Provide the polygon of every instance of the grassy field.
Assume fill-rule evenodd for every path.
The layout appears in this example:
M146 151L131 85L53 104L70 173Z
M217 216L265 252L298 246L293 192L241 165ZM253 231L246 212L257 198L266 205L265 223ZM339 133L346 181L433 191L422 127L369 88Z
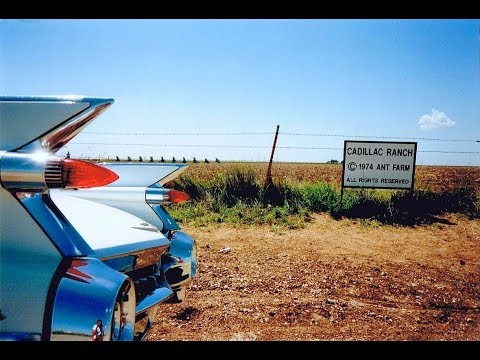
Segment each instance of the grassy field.
M415 177L415 189L421 190L440 191L467 188L473 188L478 193L480 193L480 167L454 166L439 166L422 165L416 166ZM272 167L272 175L274 180L290 182L324 182L340 188L342 173L342 164L302 163L274 163ZM212 180L217 174L228 171L234 168L252 169L257 179L264 180L267 172L268 163L255 163L241 162L237 163L229 162L223 163L190 163L184 174L200 180Z
M180 222L198 226L215 223L225 223L233 225L269 225L275 230L302 228L310 221L312 213L328 213L336 218L345 217L357 219L364 219L370 222L409 225L435 222L436 216L448 213L460 213L472 218L480 218L480 166L444 166L416 165L413 192L398 190L346 189L340 202L342 170L342 164L309 163L274 163L272 169L273 184L265 188L265 184L268 162L248 162L196 163L188 162L189 167L171 184L166 185L188 192L192 200L184 204L168 206L173 216Z
M312 213L326 212L337 218L344 217L363 219L380 223L411 225L436 221L436 216L448 213L461 213L473 218L478 218L480 213L480 167L457 167L417 166L415 191L356 189L346 189L342 201L340 194L341 165L327 164L275 164L272 170L273 182L269 186L265 186L266 163L235 163L193 164L173 183L173 187L187 192L193 200L187 203L169 207L174 217L181 222L199 225L210 223L219 223L257 225L267 224L278 230L304 227L310 220Z
M414 182L416 190L424 190L437 192L441 191L457 189L472 188L478 195L480 192L480 167L476 166L450 166L416 165L415 176ZM311 163L274 163L272 167L272 175L274 180L284 182L307 182L314 183L321 182L330 184L335 187L340 188L342 173L342 164ZM188 162L188 167L183 176L188 176L201 181L209 181L219 174L228 172L234 169L252 170L259 181L264 181L268 166L268 162L248 162L196 163ZM90 159L95 162L112 161L107 159Z

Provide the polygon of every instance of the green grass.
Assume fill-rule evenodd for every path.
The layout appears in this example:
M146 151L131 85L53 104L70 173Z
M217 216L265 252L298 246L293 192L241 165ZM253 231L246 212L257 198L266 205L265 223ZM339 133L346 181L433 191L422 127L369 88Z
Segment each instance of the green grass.
M286 207L266 207L258 203L249 205L244 203L238 203L233 206L224 208L219 211L214 211L207 202L189 202L184 204L170 205L168 210L177 221L195 226L204 226L208 224L215 224L224 223L232 225L269 225L275 231L281 232L287 229L294 229L303 228L310 218L306 209L295 214L290 213Z
M325 183L312 183L272 182L266 187L255 176L253 169L248 167L235 167L216 175L211 181L201 181L183 175L174 181L173 188L189 193L191 200L187 203L169 206L169 210L174 218L181 222L200 226L204 224L215 223L258 225L270 225L272 230L281 232L287 229L302 228L309 219L312 212L326 212L335 217L345 217L370 220L376 223L388 223L406 225L435 222L435 216L450 212L466 214L472 218L480 218L480 199L472 188L458 189L449 191L435 192L422 190L408 191L375 190L367 189L345 189L342 202L340 196L340 189Z

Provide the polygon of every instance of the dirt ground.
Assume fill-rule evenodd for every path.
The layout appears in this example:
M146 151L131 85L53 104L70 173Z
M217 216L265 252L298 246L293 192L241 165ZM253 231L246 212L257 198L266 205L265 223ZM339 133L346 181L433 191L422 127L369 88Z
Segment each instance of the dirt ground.
M284 233L274 232L268 227L231 227L223 225L202 227L183 226L184 231L197 239L198 275L188 290L186 302L180 304L164 304L158 312L155 324L147 340L420 340L480 340L480 219L472 220L460 215L447 215L434 224L411 227L389 226L347 219L335 220L328 215L316 214L303 230L288 230Z

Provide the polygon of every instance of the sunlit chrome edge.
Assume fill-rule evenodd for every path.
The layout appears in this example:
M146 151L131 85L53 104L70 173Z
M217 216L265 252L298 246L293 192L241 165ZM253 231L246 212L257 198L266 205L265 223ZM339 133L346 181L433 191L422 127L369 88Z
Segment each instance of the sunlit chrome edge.
M155 257L160 260L161 255L165 252L170 244L166 238L159 238L161 239L140 242L121 245L119 246L111 246L107 248L99 249L95 249L95 255L102 260L107 260L115 258L123 257L129 255L134 255L138 257L146 256ZM145 263L145 265L155 263L159 260L156 260L155 262Z
M185 300L186 296L186 290L188 286L192 281L196 274L197 267L196 244L193 238L181 231L175 231L171 239L171 244L170 251L162 257L162 270L168 283L174 292L175 294L168 302L181 302Z
M49 153L44 151L39 151L35 153L11 152L6 152L0 155L0 175L2 186L10 190L30 191L34 192L47 190L51 183L50 181L53 169L57 172L56 176L61 181L61 171L62 159L58 157L53 156Z

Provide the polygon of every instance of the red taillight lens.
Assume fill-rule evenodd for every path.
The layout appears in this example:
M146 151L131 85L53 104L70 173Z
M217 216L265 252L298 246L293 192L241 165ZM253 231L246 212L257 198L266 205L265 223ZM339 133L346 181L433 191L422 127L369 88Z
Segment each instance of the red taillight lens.
M191 197L186 193L178 190L170 189L169 194L168 192L169 200L170 202L174 203L178 203L186 201Z
M93 163L81 160L73 159L63 159L41 151L37 153L24 153L8 152L1 154L0 169L0 185L10 190L17 192L39 192L47 189L60 188L84 188L104 186L117 180L119 176L109 169Z
M119 177L116 173L106 168L86 161L75 159L64 159L62 169L62 187L69 188L86 188L104 186L117 180Z

